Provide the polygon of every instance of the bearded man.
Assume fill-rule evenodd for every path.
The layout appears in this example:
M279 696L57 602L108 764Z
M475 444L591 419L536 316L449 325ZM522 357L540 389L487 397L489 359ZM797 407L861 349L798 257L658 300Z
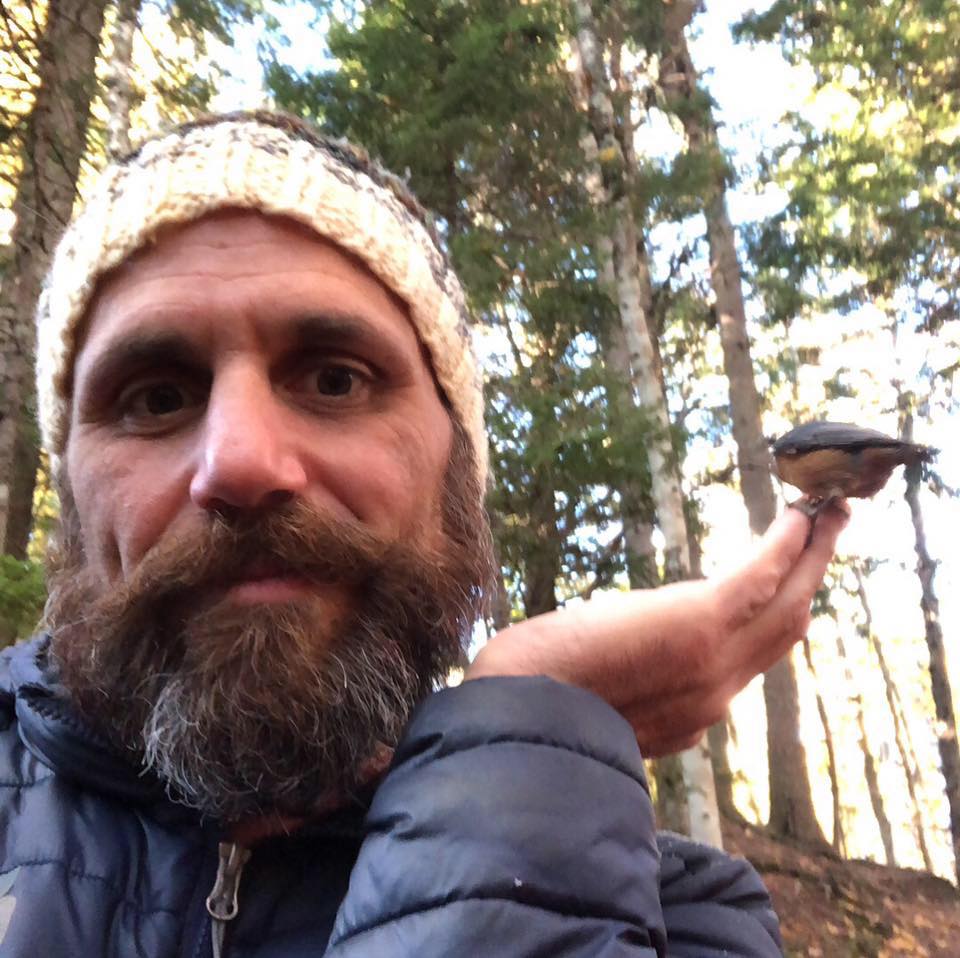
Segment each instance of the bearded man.
M800 635L844 515L826 512L805 550L808 520L796 511L780 520L745 566L727 578L632 593L530 621L496 635L467 669L461 686L437 691L463 655L495 571L483 500L487 448L463 296L428 218L402 184L359 152L285 116L254 112L212 117L178 127L108 170L61 240L39 305L37 378L41 426L63 506L43 634L3 654L0 698L4 836L1 865L0 954L7 956L399 956L666 955L711 955L779 955L777 924L760 881L748 865L675 836L657 838L640 754L663 755L695 742L741 686L780 657Z

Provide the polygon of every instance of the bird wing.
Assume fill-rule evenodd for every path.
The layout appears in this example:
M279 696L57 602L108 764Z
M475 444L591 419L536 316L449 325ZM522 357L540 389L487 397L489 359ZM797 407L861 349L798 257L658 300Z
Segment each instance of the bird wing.
M844 423L818 421L799 426L777 440L772 448L775 454L787 448L793 448L800 452L810 451L823 448L840 448L853 450L858 448L887 446L896 447L902 445L901 441L878 431Z

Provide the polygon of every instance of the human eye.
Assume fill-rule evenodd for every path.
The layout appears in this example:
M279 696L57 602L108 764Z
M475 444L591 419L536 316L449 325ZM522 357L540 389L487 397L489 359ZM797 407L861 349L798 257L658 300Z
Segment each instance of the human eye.
M375 373L369 366L358 361L342 358L324 358L312 362L299 373L293 384L294 391L301 397L310 402L342 404L360 402L368 396L375 382Z
M155 379L157 380L136 383L123 392L118 402L119 416L126 428L132 431L144 433L159 432L173 428L189 418L195 411L201 400L197 389L175 379Z

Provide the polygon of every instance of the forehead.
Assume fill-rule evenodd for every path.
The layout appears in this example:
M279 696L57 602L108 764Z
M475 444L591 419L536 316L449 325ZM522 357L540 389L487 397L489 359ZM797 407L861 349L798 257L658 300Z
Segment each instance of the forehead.
M79 341L78 377L89 354L120 337L128 340L170 334L189 337L197 347L214 350L245 333L262 349L280 348L306 321L321 322L384 339L387 345L415 353L427 362L406 307L361 261L307 228L287 219L249 211L229 210L216 213L186 225L163 229L154 241L102 280L91 303Z

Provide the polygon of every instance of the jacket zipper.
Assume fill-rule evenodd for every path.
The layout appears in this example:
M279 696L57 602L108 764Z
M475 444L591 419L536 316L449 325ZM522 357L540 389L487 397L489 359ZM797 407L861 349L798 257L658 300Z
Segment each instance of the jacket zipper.
M215 882L212 890L206 900L206 908L211 918L212 958L223 958L224 953L223 949L227 923L235 918L238 912L238 891L243 869L251 854L250 850L234 842L220 842L218 847L219 861Z

